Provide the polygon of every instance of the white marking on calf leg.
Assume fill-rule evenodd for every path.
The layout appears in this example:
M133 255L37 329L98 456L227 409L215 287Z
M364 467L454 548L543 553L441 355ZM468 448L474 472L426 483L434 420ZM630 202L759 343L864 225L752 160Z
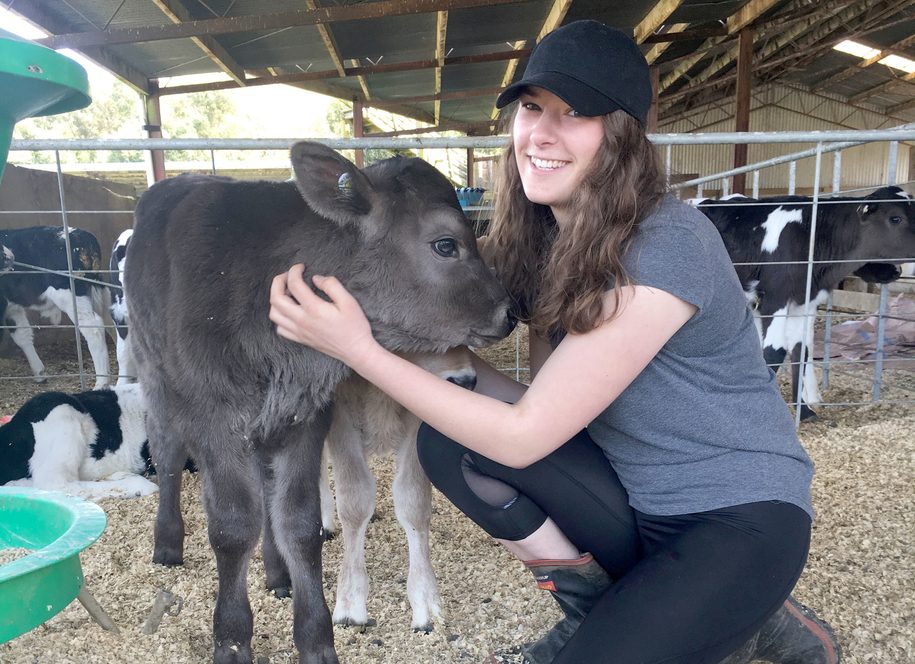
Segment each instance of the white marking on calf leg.
M118 366L118 374L117 385L122 385L130 383L136 378L136 370L132 353L131 338L128 334L128 337L123 339L117 335L116 347L116 351Z
M431 617L441 618L441 602L434 572L432 568L429 544L429 534L431 519L431 486L418 460L415 441L420 421L414 419L413 426L408 427L397 455L396 473L393 484L393 494L396 515L405 532L409 550L409 570L407 582L407 591L412 610L412 626L414 630L427 631L432 629Z
M769 324L765 331L762 344L765 349L767 347L776 350L782 350L789 351L791 347L786 345L786 330L788 325L789 307L786 305L772 314ZM774 371L778 367L773 367Z
M826 291L822 291L810 301L806 310L803 304L789 303L788 308L788 322L785 329L785 347L790 350L802 342L806 342L808 360L805 364L802 382L802 400L808 404L815 404L823 401L819 391L818 383L811 358L810 345L813 339L813 332L814 318L819 304L826 299Z
M109 381L109 362L104 322L101 316L94 310L91 297L87 296L72 296L70 289L60 289L48 288L45 293L49 300L70 317L73 322L79 321L79 330L86 342L92 359L96 375L95 390L107 385ZM74 298L76 303L76 314L74 314L73 303Z
M37 383L46 381L45 367L38 355L34 345L34 333L25 310L22 306L9 302L7 307L6 316L13 321L16 328L11 334L12 339L25 355Z
M765 231L765 235L761 247L762 251L773 253L778 247L780 235L787 224L792 223L798 223L802 221L802 212L800 209L794 210L784 210L781 206L769 213L765 222L761 224Z

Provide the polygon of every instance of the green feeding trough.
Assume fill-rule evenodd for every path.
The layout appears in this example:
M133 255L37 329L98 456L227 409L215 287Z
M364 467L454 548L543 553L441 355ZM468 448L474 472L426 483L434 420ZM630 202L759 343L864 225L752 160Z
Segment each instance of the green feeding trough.
M17 122L26 118L64 113L85 107L91 102L86 71L75 61L50 49L23 39L4 30L0 30L0 132L0 178L2 178L14 127Z
M0 556L6 553L23 554L0 566L0 644L8 641L45 622L64 608L78 595L83 584L83 575L79 557L81 551L96 541L106 526L106 516L98 505L57 492L29 488L0 486Z

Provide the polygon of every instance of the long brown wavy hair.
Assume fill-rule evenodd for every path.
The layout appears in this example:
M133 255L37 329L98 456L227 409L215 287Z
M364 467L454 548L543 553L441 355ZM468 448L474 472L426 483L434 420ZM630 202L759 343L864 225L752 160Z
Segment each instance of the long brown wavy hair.
M631 283L621 260L640 222L657 207L667 188L658 155L639 122L621 110L603 116L604 143L570 202L570 222L559 227L549 206L533 203L525 197L511 142L501 156L494 183L495 210L486 248L494 269L517 302L519 319L530 324L533 332L546 339L564 332L582 333L596 328L608 316L617 316L619 306L612 312L603 312L601 297L611 283L618 290ZM507 120L513 124L514 112Z

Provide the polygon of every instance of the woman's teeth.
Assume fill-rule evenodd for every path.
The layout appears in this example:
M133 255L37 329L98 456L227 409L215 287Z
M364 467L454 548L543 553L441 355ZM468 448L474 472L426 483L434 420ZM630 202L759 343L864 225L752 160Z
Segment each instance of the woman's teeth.
M551 160L544 160L531 156L530 159L534 166L539 169L548 170L554 170L562 167L568 162Z

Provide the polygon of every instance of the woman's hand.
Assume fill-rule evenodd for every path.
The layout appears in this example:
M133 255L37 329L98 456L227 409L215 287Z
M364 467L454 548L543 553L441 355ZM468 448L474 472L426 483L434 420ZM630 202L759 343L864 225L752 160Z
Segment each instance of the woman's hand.
M311 278L314 285L328 296L329 302L324 300L311 290L304 280L304 265L298 264L273 279L270 291L270 320L277 325L277 333L284 338L306 345L351 365L377 345L371 333L371 327L359 304L335 277L320 276L316 275Z

